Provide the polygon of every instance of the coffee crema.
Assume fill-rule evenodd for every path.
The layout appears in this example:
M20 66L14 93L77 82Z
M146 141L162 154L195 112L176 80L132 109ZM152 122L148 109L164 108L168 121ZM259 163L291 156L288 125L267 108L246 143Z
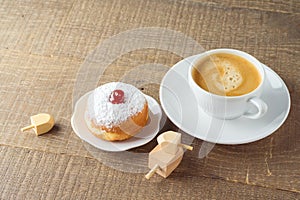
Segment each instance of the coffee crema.
M192 69L192 77L197 84L202 88L207 91L217 95L226 96L238 96L243 95L249 93L254 90L258 87L261 81L261 77L258 71L254 65L250 62L244 58L233 54L225 53L217 53L212 55L202 58L196 62Z

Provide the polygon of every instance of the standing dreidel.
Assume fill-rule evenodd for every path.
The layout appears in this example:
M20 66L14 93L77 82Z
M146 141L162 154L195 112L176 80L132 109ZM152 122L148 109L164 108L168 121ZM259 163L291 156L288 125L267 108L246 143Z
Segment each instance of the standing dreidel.
M55 123L54 118L50 115L45 113L41 113L30 117L31 121L31 125L25 127L20 130L23 132L27 130L34 129L35 132L37 136L41 135L45 133L46 133L51 130Z
M150 179L154 173L157 173L165 178L167 178L175 169L180 163L182 159L184 152L183 147L192 151L193 147L187 145L181 144L181 134L176 132L170 131L169 131L162 134L157 138L158 144L149 154L149 156L148 167L151 169L145 177L148 179Z
M188 145L182 144L181 141L181 134L177 132L171 131L167 131L160 135L159 135L157 139L159 145L160 144L164 142L168 142L172 144L168 145L168 148L165 148L165 151L172 154L175 154L179 146L184 148L188 150L193 150L193 147Z

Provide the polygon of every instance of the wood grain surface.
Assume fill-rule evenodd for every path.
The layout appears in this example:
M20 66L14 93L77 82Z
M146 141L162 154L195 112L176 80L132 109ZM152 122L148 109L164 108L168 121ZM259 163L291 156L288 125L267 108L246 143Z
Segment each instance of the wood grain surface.
M93 0L47 0L43 1L35 0L18 1L14 0L1 0L0 7L0 151L0 199L300 199L300 78L299 66L300 46L300 2L296 0L259 1L215 0L210 1L194 0L177 1L173 0L105 0L101 1ZM290 115L283 126L270 136L259 141L243 145L216 145L204 160L196 156L203 141L196 139L191 143L196 149L192 152L186 153L181 164L166 180L156 175L148 182L141 173L128 173L113 169L99 161L87 150L86 145L74 133L71 126L73 92L78 73L87 56L100 44L111 37L124 31L143 27L154 27L167 28L181 33L194 39L206 50L216 48L236 48L250 53L278 73L287 84L292 100ZM157 49L140 49L120 55L104 72L97 84L118 80L137 66L151 64L160 64L168 69L183 58L173 53ZM40 112L47 112L53 114L56 120L56 125L50 133L37 138L33 132L20 133L20 128L30 123L29 116ZM140 81L149 78L159 82L166 72L166 68L157 68L153 70L145 67L144 73L132 77L132 81ZM159 84L145 84L142 90L159 101ZM148 152L155 144L153 140L149 145L134 150ZM177 130L169 120L164 129Z

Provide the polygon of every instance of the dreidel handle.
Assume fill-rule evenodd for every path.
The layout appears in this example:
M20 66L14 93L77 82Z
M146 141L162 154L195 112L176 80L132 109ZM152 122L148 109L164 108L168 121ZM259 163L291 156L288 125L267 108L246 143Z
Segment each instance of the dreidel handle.
M146 179L150 179L156 171L158 168L159 170L159 166L157 163L145 176Z
M23 132L27 130L31 129L35 127L34 125L31 125L21 128L22 133Z
M182 144L180 144L178 145L188 150L192 151L193 149L193 147L185 144L180 143Z

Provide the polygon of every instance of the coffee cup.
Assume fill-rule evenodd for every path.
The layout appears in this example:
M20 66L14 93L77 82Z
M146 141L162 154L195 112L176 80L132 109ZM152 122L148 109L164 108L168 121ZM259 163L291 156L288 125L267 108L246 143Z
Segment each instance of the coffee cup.
M199 107L210 116L222 119L234 119L242 116L247 118L256 119L261 118L267 111L268 106L260 97L263 91L263 87L265 80L265 72L262 64L254 57L244 52L233 49L213 49L198 55L195 60L191 64L188 73L188 78L189 84L197 100Z

